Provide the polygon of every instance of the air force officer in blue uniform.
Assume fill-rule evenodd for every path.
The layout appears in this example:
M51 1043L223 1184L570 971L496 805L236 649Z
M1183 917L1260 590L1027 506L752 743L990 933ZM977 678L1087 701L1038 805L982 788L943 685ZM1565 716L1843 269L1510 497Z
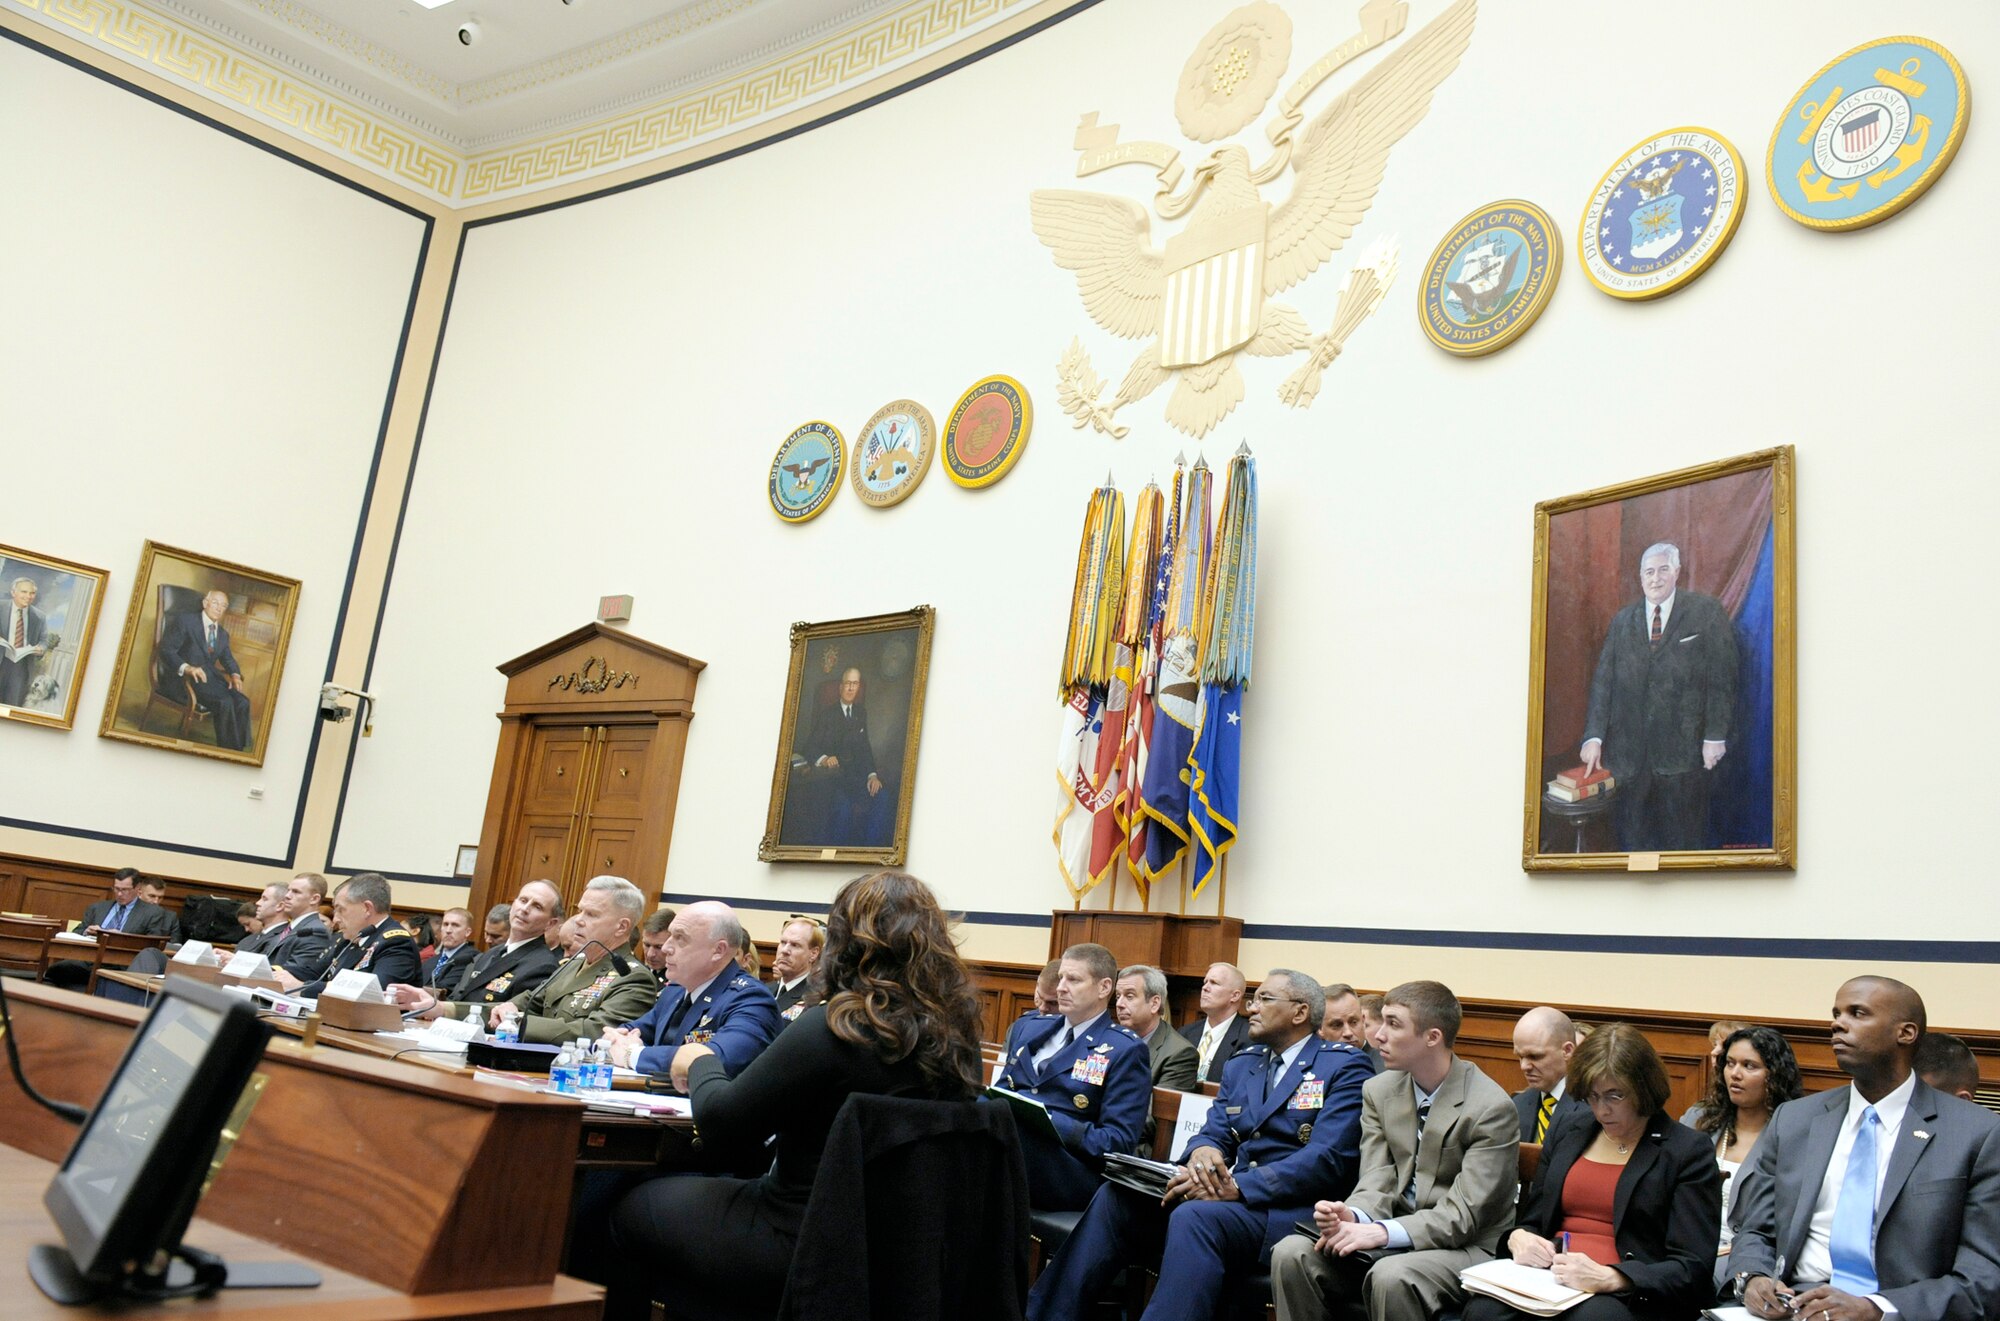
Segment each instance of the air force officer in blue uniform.
M1006 1065L997 1085L1043 1102L1060 1138L1060 1145L1030 1130L1022 1132L1032 1206L1046 1210L1081 1210L1098 1190L1103 1157L1113 1151L1133 1153L1151 1109L1150 1053L1143 1041L1108 1013L1118 965L1108 949L1098 944L1078 944L1067 949L1061 958L1056 995L1060 1013L1030 1015L1015 1022L1006 1045Z
M1345 1197L1359 1174L1362 1086L1376 1071L1366 1054L1350 1044L1325 1042L1315 1035L1325 1010L1323 989L1300 971L1273 969L1252 1001L1251 1046L1229 1060L1203 1130L1189 1143L1184 1169L1171 1180L1162 1203L1121 1185L1105 1183L1032 1291L1027 1311L1029 1321L1058 1321L1081 1316L1127 1262L1160 1260L1159 1279L1144 1321L1207 1321L1218 1313L1227 1281L1248 1275L1298 1221L1309 1220L1316 1199Z
M651 1010L627 1026L607 1028L604 1034L613 1062L648 1074L667 1075L676 1053L684 1045L700 1043L715 1053L733 1077L773 1041L780 1024L772 991L736 965L735 954L742 936L740 921L727 905L705 900L682 908L668 928L663 971L668 983Z

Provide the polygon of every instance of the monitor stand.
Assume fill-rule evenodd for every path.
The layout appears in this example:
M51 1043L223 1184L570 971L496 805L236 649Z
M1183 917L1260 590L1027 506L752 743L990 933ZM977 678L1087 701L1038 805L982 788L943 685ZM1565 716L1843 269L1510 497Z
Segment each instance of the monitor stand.
M137 1275L116 1281L103 1282L86 1279L65 1247L43 1244L31 1248L28 1271L35 1285L54 1302L66 1306L79 1306L114 1297L146 1301L205 1296L221 1288L313 1288L323 1283L319 1273L298 1262L252 1262L230 1267L219 1256L183 1245L173 1250L174 1258L163 1275Z

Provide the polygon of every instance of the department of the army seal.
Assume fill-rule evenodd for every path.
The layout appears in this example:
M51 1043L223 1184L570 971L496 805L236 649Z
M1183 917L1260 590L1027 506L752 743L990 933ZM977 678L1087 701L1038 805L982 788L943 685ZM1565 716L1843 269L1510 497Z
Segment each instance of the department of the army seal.
M948 416L942 448L944 465L951 480L963 488L981 488L998 482L1018 460L1029 438L1033 414L1029 396L1020 382L1005 375L993 375L976 382L959 399Z
M1561 247L1554 224L1543 210L1522 200L1503 200L1486 205L1463 218L1432 252L1420 291L1419 317L1428 339L1451 354L1470 357L1493 353L1518 339L1545 309L1555 289L1561 268Z
M1909 206L1945 172L1961 145L1969 119L1970 91L1964 72L1951 53L1933 41L1901 35L1874 41L1849 51L1824 67L1795 95L1774 130L1767 154L1766 183L1781 210L1797 222L1819 230L1848 230L1874 224Z
M787 522L802 523L821 513L839 489L845 453L844 441L838 429L823 421L812 421L798 427L784 440L771 464L767 494L774 512Z
M881 407L864 425L855 443L850 476L857 495L866 503L879 509L895 505L910 495L926 474L935 450L936 428L929 410L913 400L899 399Z
M1741 157L1726 139L1706 129L1682 126L1655 135L1626 152L1597 185L1582 217L1578 239L1580 262L1588 279L1605 293L1626 300L1648 300L1672 293L1698 277L1722 253L1740 222L1743 203Z

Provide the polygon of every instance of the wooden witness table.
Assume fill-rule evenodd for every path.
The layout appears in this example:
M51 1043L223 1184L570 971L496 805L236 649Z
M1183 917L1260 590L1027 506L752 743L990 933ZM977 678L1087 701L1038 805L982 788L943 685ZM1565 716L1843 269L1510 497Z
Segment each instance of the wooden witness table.
M213 1309L248 1315L372 1317L541 1316L592 1318L601 1314L601 1290L558 1276L583 1110L570 1101L350 1051L315 1048L275 1036L256 1073L262 1087L237 1140L202 1200L193 1244L249 1260L293 1253L324 1269L329 1285L313 1291L228 1291L200 1305L175 1304L173 1311ZM10 978L7 990L23 1071L43 1094L89 1106L100 1097L145 1010ZM22 1096L9 1072L0 1068L0 1141L44 1163L63 1159L77 1130ZM58 1239L39 1198L52 1170L9 1158L4 1210L12 1258L2 1267L24 1277L27 1245ZM4 1309L11 1319L43 1299L22 1277Z

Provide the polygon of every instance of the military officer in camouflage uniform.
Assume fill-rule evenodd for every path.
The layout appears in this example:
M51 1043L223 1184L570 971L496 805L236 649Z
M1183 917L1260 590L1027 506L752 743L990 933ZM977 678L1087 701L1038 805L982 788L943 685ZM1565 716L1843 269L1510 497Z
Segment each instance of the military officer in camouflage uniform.
M628 1022L651 1008L659 992L659 982L645 964L630 957L633 938L648 906L642 893L626 879L599 875L586 885L574 917L583 944L542 986L484 1011L479 1005L445 1005L453 1018L486 1012L490 1028L510 1019L517 1020L523 1042L556 1043L583 1037L595 1041L605 1027Z

